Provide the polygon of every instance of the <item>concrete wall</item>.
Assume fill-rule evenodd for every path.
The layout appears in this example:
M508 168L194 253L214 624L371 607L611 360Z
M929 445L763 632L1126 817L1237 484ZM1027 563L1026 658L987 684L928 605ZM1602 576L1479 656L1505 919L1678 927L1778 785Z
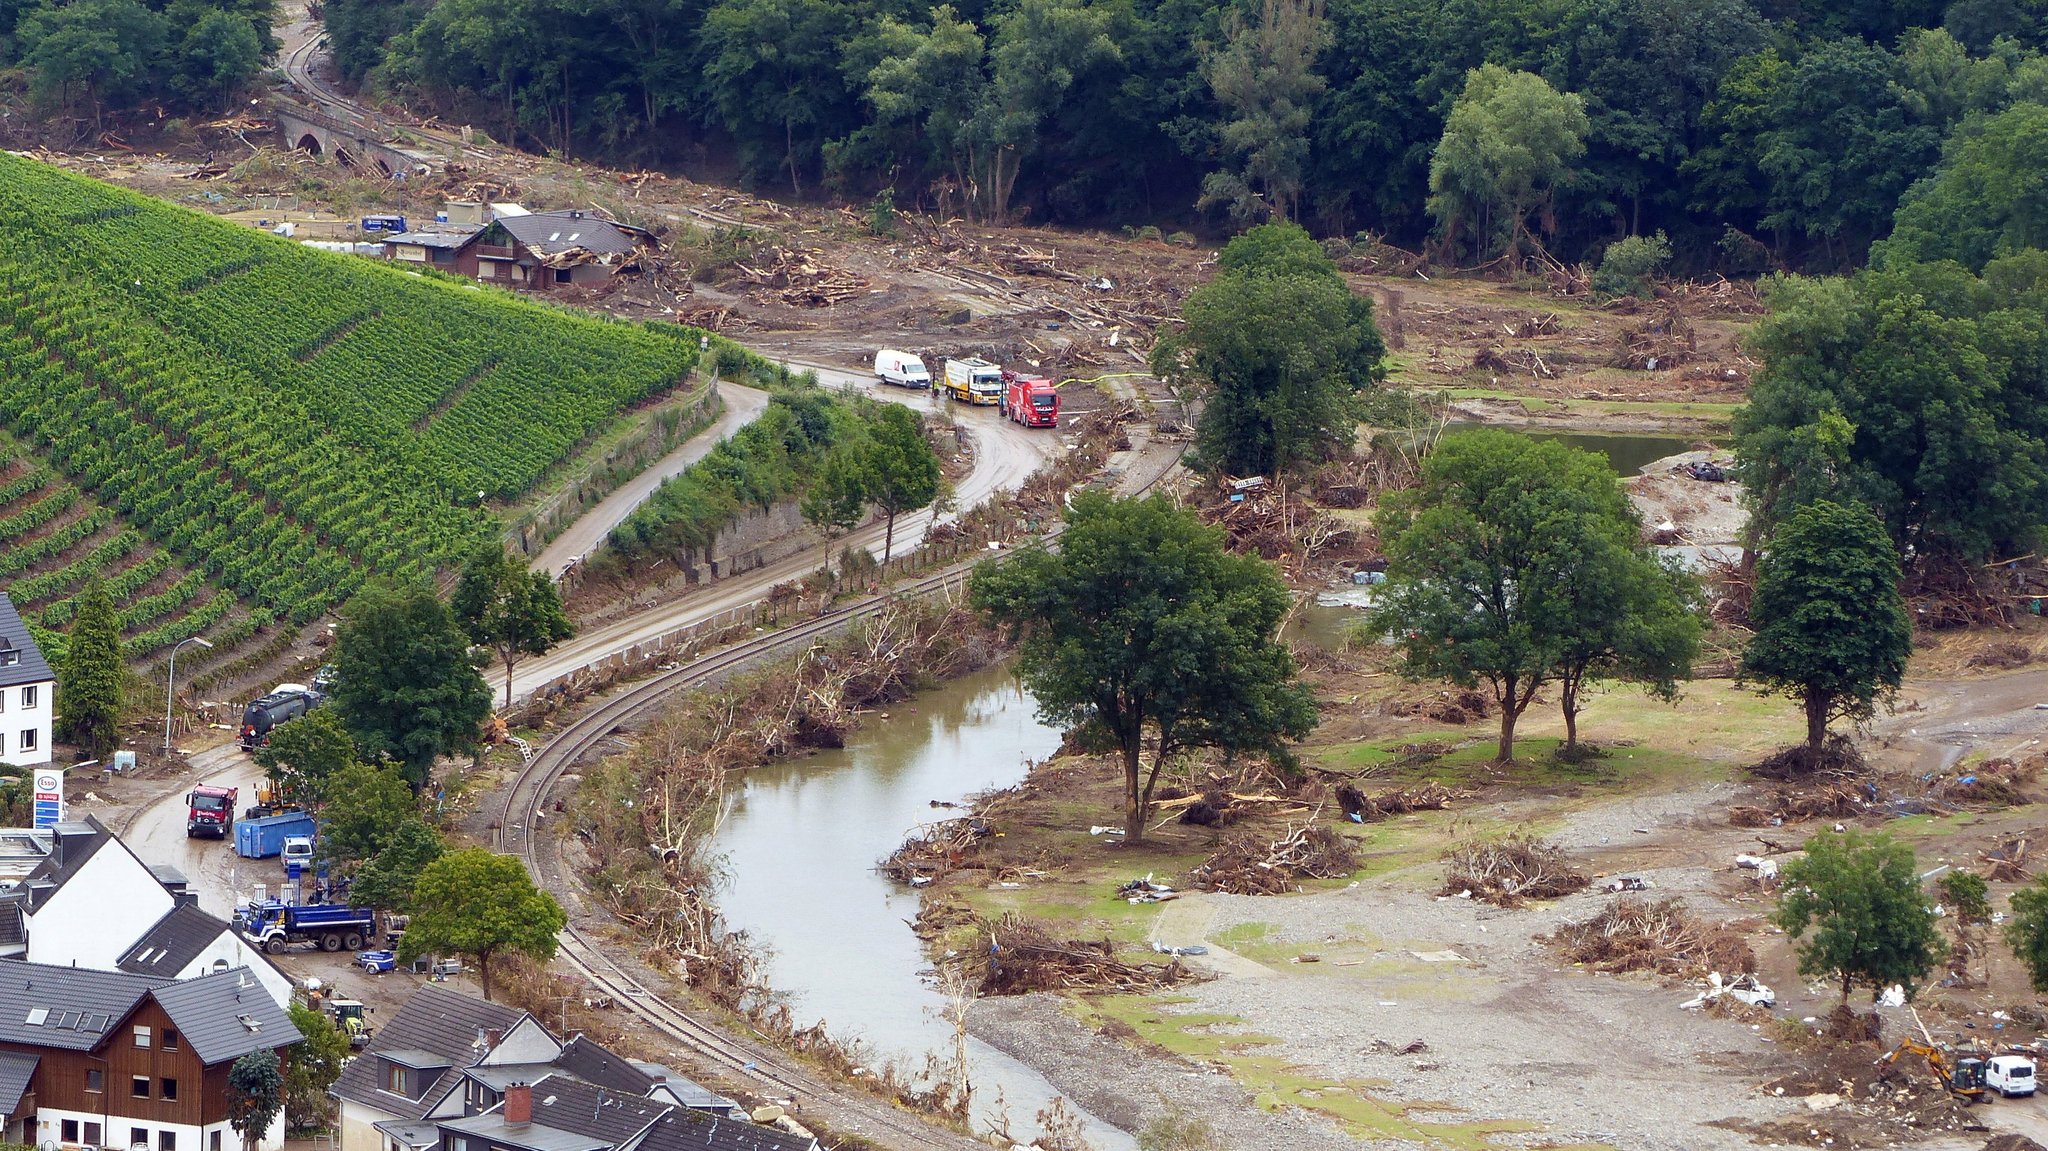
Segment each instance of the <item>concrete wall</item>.
M819 545L825 540L802 516L800 507L794 500L773 505L765 511L751 510L718 534L699 565L699 579L718 579L762 567Z

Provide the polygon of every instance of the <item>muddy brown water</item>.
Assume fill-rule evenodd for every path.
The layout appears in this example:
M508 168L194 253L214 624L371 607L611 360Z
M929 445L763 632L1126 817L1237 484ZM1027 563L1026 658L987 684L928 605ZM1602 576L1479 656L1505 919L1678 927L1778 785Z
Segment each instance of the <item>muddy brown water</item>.
M768 953L767 981L786 996L800 1026L823 1020L835 1039L863 1041L871 1058L916 1072L932 1054L950 1067L954 1031L940 1016L945 1000L932 986L920 942L908 925L918 912L918 895L883 879L874 866L920 825L961 814L953 808L934 807L1022 781L1028 762L1048 757L1060 742L1058 732L1036 721L1034 705L1005 669L995 669L951 682L866 719L845 748L751 772L733 796L713 844L725 874L718 902L729 928L742 929ZM1057 1093L1030 1067L977 1042L969 1042L979 1133L1000 1090L1017 1134L1033 1131L1033 1115ZM1129 1136L1089 1116L1088 1138L1097 1151L1126 1151L1136 1145Z

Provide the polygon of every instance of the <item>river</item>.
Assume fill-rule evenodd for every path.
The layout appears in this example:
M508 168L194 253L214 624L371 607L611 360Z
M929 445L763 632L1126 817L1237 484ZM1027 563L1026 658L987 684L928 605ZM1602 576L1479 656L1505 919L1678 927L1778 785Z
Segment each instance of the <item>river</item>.
M883 716L871 716L842 749L751 771L730 801L727 817L712 842L724 874L718 902L728 927L745 930L767 953L768 983L786 994L799 1026L823 1019L834 1038L862 1040L874 1057L916 1071L929 1052L949 1060L954 1034L939 1014L944 1002L924 975L930 967L909 924L917 912L918 896L886 880L873 869L914 827L958 813L934 806L1020 782L1030 762L1052 754L1060 734L1035 720L1034 706L1005 669L991 669L902 702ZM1017 1134L1032 1131L1032 1117L1056 1092L1029 1067L975 1041L969 1049L979 1132L1000 1088ZM1130 1151L1131 1137L1088 1116L1089 1143L1100 1151Z

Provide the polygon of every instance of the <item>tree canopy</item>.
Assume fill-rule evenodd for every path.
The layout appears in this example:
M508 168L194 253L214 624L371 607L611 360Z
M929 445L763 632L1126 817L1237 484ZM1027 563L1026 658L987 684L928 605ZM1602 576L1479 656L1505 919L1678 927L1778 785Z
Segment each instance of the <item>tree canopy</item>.
M401 959L407 962L426 954L453 954L475 960L484 997L491 999L493 962L507 953L522 953L542 962L553 957L557 946L556 936L566 924L566 915L552 895L535 887L521 860L474 847L445 854L422 868L414 885L412 917L398 947Z
M1877 991L1897 983L1910 995L1945 953L1930 900L1922 890L1912 850L1884 834L1820 832L1805 843L1805 855L1782 866L1779 879L1780 898L1771 920L1798 941L1798 971L1803 975L1828 977L1838 982L1843 1002L1858 985Z
M1185 752L1206 747L1287 758L1286 741L1305 737L1317 721L1313 699L1297 681L1293 660L1274 637L1291 600L1276 572L1262 559L1228 553L1221 534L1161 497L1124 501L1091 491L1073 499L1057 552L1038 546L976 569L969 589L972 604L1020 639L1017 673L1033 693L1043 719L1120 754L1124 779L1126 840L1142 841L1152 793L1162 770ZM1149 767L1142 758L1148 743L1153 751Z
M288 1127L295 1131L321 1130L329 1126L334 1106L328 1092L338 1078L351 1051L349 1038L321 1011L294 1001L288 1005L289 1017L304 1039L292 1046L284 1083L284 1106Z
M464 567L449 604L456 620L471 640L498 653L506 672L505 707L513 703L513 671L519 657L542 654L575 633L553 581L545 572L532 570L493 540L483 545Z
M333 706L364 755L388 756L396 761L415 790L422 788L440 755L472 746L491 707L491 693L468 656L469 643L448 608L425 586L373 582L345 605L333 650L338 679Z
M253 759L264 768L280 802L316 807L327 795L328 782L345 768L360 763L360 753L335 708L317 708L273 728L268 742L257 748Z
M354 872L349 897L354 904L384 912L408 913L412 910L414 893L420 873L443 855L445 846L440 834L417 815L407 815L382 835L382 845L375 855L366 859Z
M867 501L875 505L885 519L884 563L892 553L895 521L900 514L932 505L941 491L941 472L939 460L926 438L921 418L913 410L889 403L875 410L866 445L862 448L858 474Z
M1497 429L1449 434L1423 461L1419 486L1387 495L1375 519L1388 560L1386 581L1369 624L1392 639L1401 654L1404 675L1487 685L1500 709L1499 760L1512 760L1516 725L1542 685L1560 680L1567 729L1574 744L1583 689L1591 677L1608 676L1639 681L1667 699L1690 668L1700 632L1688 578L1656 562L1640 545L1638 521L1604 458Z
M1516 247L1526 235L1554 231L1552 207L1558 189L1571 181L1590 126L1581 96L1556 91L1540 76L1488 64L1469 72L1463 91L1451 109L1429 169L1429 212L1436 220L1445 243L1456 249L1466 232L1472 235L1471 247L1480 260Z
M278 1055L273 1050L258 1050L241 1056L230 1066L226 1087L228 1123L240 1136L245 1146L253 1146L263 1139L284 1106L286 1084Z
M1371 301L1350 291L1331 261L1299 225L1273 221L1234 238L1219 257L1219 275L1190 294L1183 312L1183 326L1160 341L1151 357L1155 373L1204 397L1196 431L1203 461L1232 475L1279 474L1352 442L1359 416L1358 397L1385 377L1385 345L1373 321Z
M2048 876L2041 876L2011 896L2012 919L2004 928L2006 939L2028 974L2032 989L2038 993L2048 993Z
M1899 569L1895 549L1876 517L1862 507L1821 501L1800 509L1776 528L1756 566L1750 609L1755 632L1742 656L1741 675L1767 692L1780 693L1800 701L1806 715L1808 754L1821 752L1830 722L1838 718L1864 718L1901 683L1912 645L1911 622L1898 587Z
M330 777L320 815L319 851L323 859L340 867L353 867L377 859L391 844L393 836L417 810L418 800L396 767L389 764L352 763L339 769Z

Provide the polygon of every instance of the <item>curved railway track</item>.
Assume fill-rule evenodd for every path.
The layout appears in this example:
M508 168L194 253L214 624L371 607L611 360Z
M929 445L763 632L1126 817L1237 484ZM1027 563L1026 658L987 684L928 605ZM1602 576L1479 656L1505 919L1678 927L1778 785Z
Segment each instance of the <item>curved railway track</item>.
M762 658L795 649L881 611L896 597L924 595L963 584L970 565L958 565L848 607L691 661L614 695L563 729L531 758L507 790L495 834L498 849L520 855L533 877L570 908L582 902L549 837L537 833L542 802L563 773L621 727L644 718L663 705L669 693L708 682ZM769 1096L801 1099L838 1131L857 1134L898 1151L965 1151L986 1146L954 1131L934 1125L869 1094L847 1091L816 1077L769 1044L740 1038L696 1019L647 986L606 954L603 945L571 922L560 937L559 958L620 1005L696 1055Z

